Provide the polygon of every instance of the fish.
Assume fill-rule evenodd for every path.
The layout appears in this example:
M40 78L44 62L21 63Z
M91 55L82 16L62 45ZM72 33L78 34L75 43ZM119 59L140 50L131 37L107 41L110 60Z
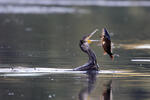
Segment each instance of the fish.
M101 44L104 50L104 55L108 54L113 61L114 58L112 51L111 44L111 39L109 34L107 30L105 29L107 28L103 28L102 31L102 36L100 36L101 38Z

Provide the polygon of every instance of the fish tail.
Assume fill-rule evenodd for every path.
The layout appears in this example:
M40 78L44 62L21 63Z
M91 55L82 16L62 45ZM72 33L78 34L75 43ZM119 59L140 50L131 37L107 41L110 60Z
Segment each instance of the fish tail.
M110 56L113 61L114 59L114 55L112 53Z

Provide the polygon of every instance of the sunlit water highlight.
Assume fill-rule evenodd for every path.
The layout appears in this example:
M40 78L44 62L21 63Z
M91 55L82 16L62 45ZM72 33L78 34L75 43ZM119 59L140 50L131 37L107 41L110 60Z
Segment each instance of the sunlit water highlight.
M150 44L145 44L137 46L134 48L139 49L150 49Z
M123 1L119 0L120 1L114 1L110 0L112 1L96 0L85 0L87 1L83 0L0 0L0 4L18 4L22 5L27 4L33 5L32 4L36 5L34 4L43 5L52 5L67 6L73 6L71 5L76 6L101 6L116 7L123 7L138 6L149 7L150 5L150 1L131 1L127 0Z
M150 5L150 1L108 1L90 0L86 0L86 2L83 0L50 0L17 0L0 0L0 13L4 13L5 14L10 13L19 14L49 14L56 13L60 14L69 13L79 13L86 14L90 12L89 10L85 9L78 8L78 9L74 7L69 7L71 6L96 6L113 7L127 7L134 6L149 7ZM68 7L64 7L64 6L68 6Z
M150 59L133 59L130 61L137 62L150 62Z
M150 49L150 44L120 44L120 47L127 49Z
M71 69L67 69L51 68L31 68L20 67L16 68L0 68L0 76L8 76L12 77L16 76L14 77L30 76L41 76L54 74L58 75L57 74L59 75L60 74L68 74L81 75L89 73L90 72L84 71L74 71ZM138 73L131 70L102 70L98 71L99 72L95 71L93 72L99 74L99 77L124 77L139 76L150 76L150 74L146 73Z
M14 6L10 5L8 6L0 6L0 13L4 13L5 14L9 13L18 14L56 14L54 13L59 14L63 14L70 13L68 14L79 13L86 13L84 14L88 13L88 10L74 8L68 7L51 7L37 6Z

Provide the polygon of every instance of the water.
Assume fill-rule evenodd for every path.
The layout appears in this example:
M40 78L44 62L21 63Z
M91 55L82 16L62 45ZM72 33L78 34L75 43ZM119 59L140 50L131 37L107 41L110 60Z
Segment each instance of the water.
M72 0L29 0L31 1L23 0L0 0L0 77L0 100L84 100L88 99L93 100L149 100L150 86L150 72L149 68L150 62L150 43L149 36L150 38L149 29L150 23L149 19L150 15L149 11L150 9L150 1L116 1L80 0L76 1ZM101 73L97 74L69 73L29 72L17 72L16 69L19 68L23 70L27 68L32 68L33 72L39 68L54 68L69 69L74 68L83 64L88 60L86 54L82 53L78 45L80 39L86 34L90 33L96 29L100 30L104 27L106 27L110 33L114 45L113 52L120 56L116 56L114 61L110 60L109 56L103 54L102 48L97 46L97 43L91 45L91 48L95 51L101 70L108 71L124 71L119 73ZM100 31L91 38L95 39L99 39ZM12 72L2 72L2 68L10 69L8 70Z

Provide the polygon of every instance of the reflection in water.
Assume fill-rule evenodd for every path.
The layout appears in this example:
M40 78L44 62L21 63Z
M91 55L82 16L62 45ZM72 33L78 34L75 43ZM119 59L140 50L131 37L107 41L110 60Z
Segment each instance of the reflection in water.
M88 99L90 94L94 88L95 86L96 78L96 74L98 74L94 72L96 71L92 72L92 71L88 73L88 86L82 89L81 90L79 94L79 100L87 100Z
M112 81L109 81L108 83L104 85L104 90L102 96L102 100L112 100Z
M93 72L89 72L88 75L88 86L82 89L81 90L79 93L79 100L89 100L91 92L94 90L96 81L96 77L97 73ZM102 86L104 87L104 88L102 92L101 96L99 100L112 100L112 81L110 81Z

